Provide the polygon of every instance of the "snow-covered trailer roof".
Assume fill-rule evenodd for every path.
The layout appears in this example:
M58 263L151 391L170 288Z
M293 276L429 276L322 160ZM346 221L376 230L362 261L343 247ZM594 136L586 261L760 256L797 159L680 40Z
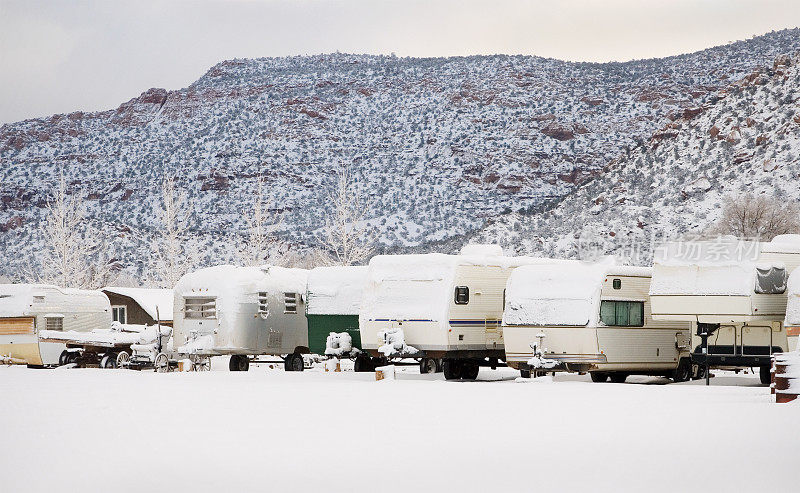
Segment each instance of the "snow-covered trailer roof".
M492 255L469 254L468 248L465 255L428 254L410 255L380 255L372 258L369 264L369 272L360 314L363 319L387 318L403 320L424 320L446 321L450 302L450 290L454 281L457 267L467 265L510 268L539 263L568 263L572 261L530 257L511 257Z
M217 297L216 310L222 314L228 309L233 310L240 302L242 296L248 293L263 292L284 292L305 293L309 271L305 269L285 268L276 266L242 267L230 265L221 265L202 269L186 274L179 280L174 289L174 297ZM181 308L180 304L175 304L176 315Z
M800 254L800 235L779 235L769 242L740 241L733 237L724 237L716 240L668 243L658 248L654 256L654 274L650 289L650 295L702 295L747 296L753 295L759 283L771 282L770 270L786 268L784 262L779 261L782 255Z
M37 304L42 303L42 309L51 310L53 305L50 299L56 293L61 299L57 301L59 305L68 303L70 307L75 308L86 306L106 308L109 303L107 296L100 291L69 288L61 288L54 285L42 284L0 284L0 317L9 317L32 316L42 313Z
M172 289L158 289L142 288L120 287L109 286L102 288L102 290L131 298L154 320L167 321L173 320L173 313L174 293Z
M365 286L367 282L368 266L333 266L331 267L318 267L311 270L308 276L307 301L307 315L358 315Z
M503 325L552 325L583 326L597 323L599 314L599 306L603 281L609 276L651 277L653 270L649 267L641 267L614 265L609 259L598 263L590 263L575 262L569 263L525 265L515 269L507 281L506 290L506 304L503 317Z

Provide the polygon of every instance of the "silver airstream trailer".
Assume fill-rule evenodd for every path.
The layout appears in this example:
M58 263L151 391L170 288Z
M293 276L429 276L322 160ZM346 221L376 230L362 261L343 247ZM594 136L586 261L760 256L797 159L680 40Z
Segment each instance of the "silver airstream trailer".
M227 265L201 269L183 276L175 286L173 345L178 354L192 357L230 355L230 371L248 371L251 357L261 355L283 355L286 371L302 371L305 365L301 355L309 352L304 296L307 288L308 270L273 266L241 267Z

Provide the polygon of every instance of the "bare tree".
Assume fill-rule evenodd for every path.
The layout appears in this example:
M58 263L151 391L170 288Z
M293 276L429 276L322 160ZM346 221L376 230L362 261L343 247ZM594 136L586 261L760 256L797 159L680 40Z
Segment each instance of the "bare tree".
M372 250L376 237L373 229L368 226L364 220L371 205L364 202L353 180L348 168L345 166L338 169L336 187L327 198L333 209L326 222L323 230L321 260L335 265L352 265L360 262L367 258Z
M242 215L245 219L247 227L247 239L238 252L240 262L246 266L259 266L283 254L278 247L278 242L274 234L275 229L279 228L282 223L282 218L278 218L278 214L269 212L270 201L265 195L261 177L259 177L254 195L249 210L243 210Z
M800 209L797 204L782 201L772 197L761 195L744 194L736 196L729 196L724 199L722 216L717 223L710 228L709 233L715 235L731 235L741 238L758 238L764 241L768 241L780 234L796 233L800 232Z
M86 214L85 205L79 193L68 194L65 176L61 173L55 194L52 200L47 203L47 216L41 227L42 234L48 247L43 253L41 259L41 270L28 276L39 281L55 284L62 287L85 288L100 288L108 282L112 273L112 265L109 256L110 245L105 237L94 227L86 223Z
M191 253L185 243L189 217L190 206L184 191L176 191L174 177L165 177L162 182L162 206L159 212L161 227L153 243L153 262L151 266L150 283L163 288L173 288L177 282L192 266Z

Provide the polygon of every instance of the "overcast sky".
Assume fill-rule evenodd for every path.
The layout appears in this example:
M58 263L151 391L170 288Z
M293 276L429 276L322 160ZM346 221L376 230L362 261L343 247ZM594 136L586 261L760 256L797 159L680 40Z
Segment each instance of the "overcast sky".
M270 0L82 1L0 0L0 123L64 112L113 108L151 87L180 88L190 84L218 61L233 58L325 53L333 51L411 56L436 56L501 53L538 55L569 60L602 61L657 57L689 52L771 31L800 25L800 1L796 0L451 0Z

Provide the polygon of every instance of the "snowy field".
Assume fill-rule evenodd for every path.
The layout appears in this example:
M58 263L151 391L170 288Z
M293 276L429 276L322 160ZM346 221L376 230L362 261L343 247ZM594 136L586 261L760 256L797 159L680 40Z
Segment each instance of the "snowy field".
M587 377L569 375L518 383L512 370L481 370L478 382L445 382L441 375L419 375L414 367L402 369L396 381L374 382L374 374L326 373L320 368L298 374L258 364L245 373L222 371L160 374L125 370L72 369L42 370L0 366L0 491L146 491L438 491L598 491L797 491L800 447L800 404L776 405L755 375L717 376L709 389L696 383L668 384L666 379L633 377L625 384L592 384ZM226 366L215 360L215 369Z

